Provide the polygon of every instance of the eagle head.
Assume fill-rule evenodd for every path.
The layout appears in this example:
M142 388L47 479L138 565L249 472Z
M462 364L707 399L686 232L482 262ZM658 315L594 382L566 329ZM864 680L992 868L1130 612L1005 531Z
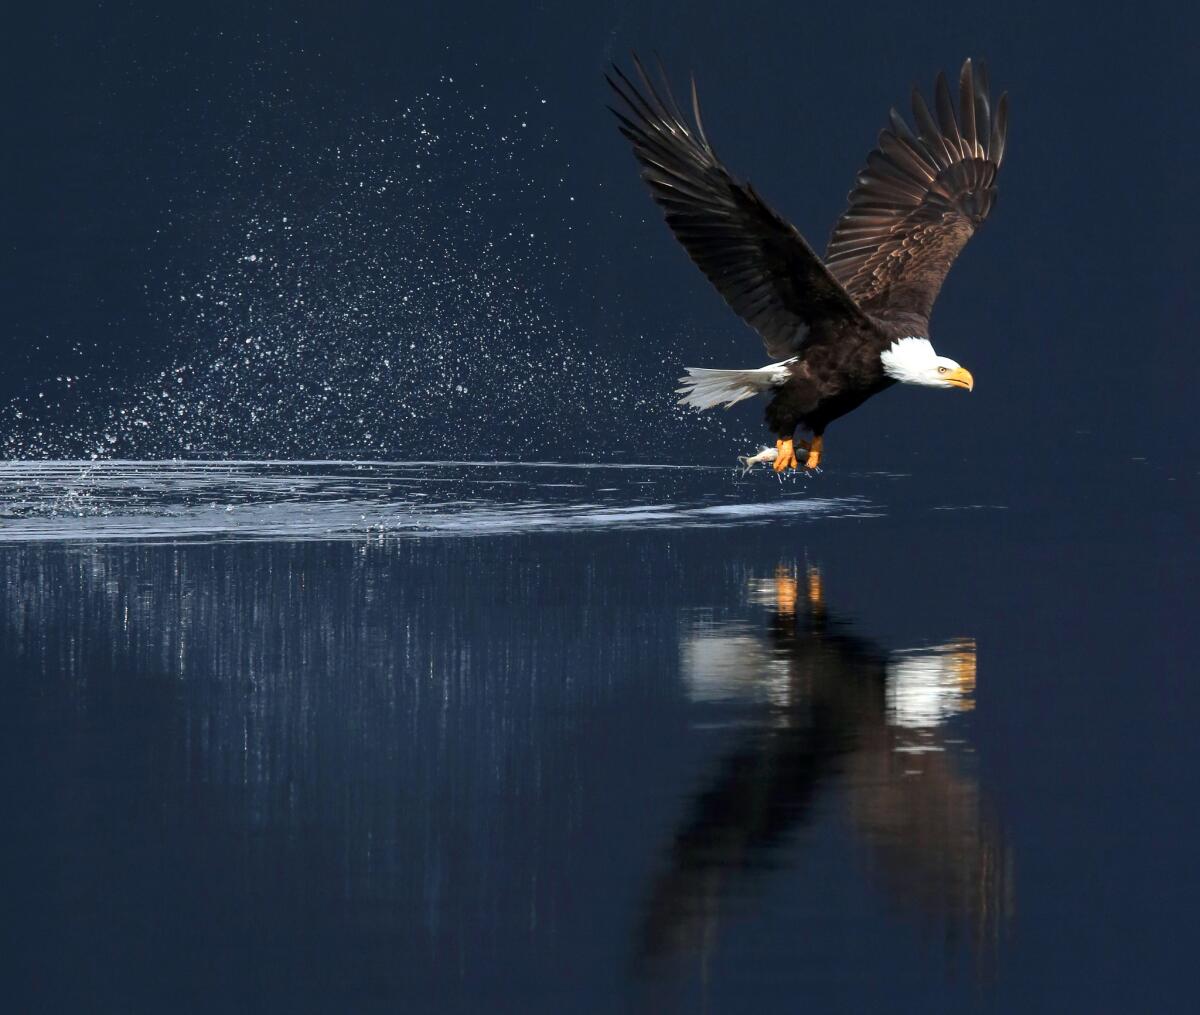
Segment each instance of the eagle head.
M973 378L970 372L950 358L937 355L928 339L914 336L899 339L880 354L885 374L896 381L933 387L973 389Z

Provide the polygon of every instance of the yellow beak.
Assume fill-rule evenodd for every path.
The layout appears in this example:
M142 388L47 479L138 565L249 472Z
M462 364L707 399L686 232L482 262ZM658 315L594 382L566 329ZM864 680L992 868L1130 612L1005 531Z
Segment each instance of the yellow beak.
M953 386L964 388L969 391L973 389L973 378L970 372L964 368L960 367L949 374L944 379Z

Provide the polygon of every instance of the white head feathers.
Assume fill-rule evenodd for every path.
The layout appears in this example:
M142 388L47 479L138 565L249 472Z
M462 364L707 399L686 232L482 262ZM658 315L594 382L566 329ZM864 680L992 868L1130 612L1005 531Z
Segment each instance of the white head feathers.
M969 379L969 375L957 362L946 357L938 356L927 338L913 336L899 339L880 355L885 373L893 379L903 383L940 387L967 387L964 378Z

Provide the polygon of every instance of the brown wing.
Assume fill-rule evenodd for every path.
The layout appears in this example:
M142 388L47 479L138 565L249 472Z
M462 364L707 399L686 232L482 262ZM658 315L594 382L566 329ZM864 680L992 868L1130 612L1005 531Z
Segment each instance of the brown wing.
M865 323L864 315L797 230L768 207L750 186L736 181L718 159L704 134L694 82L692 88L694 128L684 120L664 78L661 92L651 83L637 57L633 58L642 87L640 91L616 66L608 81L626 108L613 110L643 169L641 174L679 242L732 308L760 333L770 356L779 360L794 355L808 337L827 322L853 320Z
M945 74L938 75L935 94L936 121L915 87L911 98L917 131L915 135L895 109L849 196L849 207L836 225L825 260L839 281L864 309L875 313L885 308L918 314L927 319L952 262L991 210L996 196L995 180L1004 152L1007 127L1007 95L1001 97L994 114L989 100L986 69L967 60L960 71L959 110L957 119Z

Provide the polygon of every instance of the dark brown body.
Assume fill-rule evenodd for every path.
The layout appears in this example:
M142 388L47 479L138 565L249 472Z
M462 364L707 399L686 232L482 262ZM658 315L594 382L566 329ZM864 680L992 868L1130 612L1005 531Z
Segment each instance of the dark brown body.
M905 313L885 313L870 318L866 325L853 321L839 322L812 335L790 369L793 379L776 393L767 406L765 416L768 427L782 440L790 439L799 426L820 437L831 422L855 409L871 397L896 383L883 370L881 354L898 339L911 336L925 337L923 321Z

